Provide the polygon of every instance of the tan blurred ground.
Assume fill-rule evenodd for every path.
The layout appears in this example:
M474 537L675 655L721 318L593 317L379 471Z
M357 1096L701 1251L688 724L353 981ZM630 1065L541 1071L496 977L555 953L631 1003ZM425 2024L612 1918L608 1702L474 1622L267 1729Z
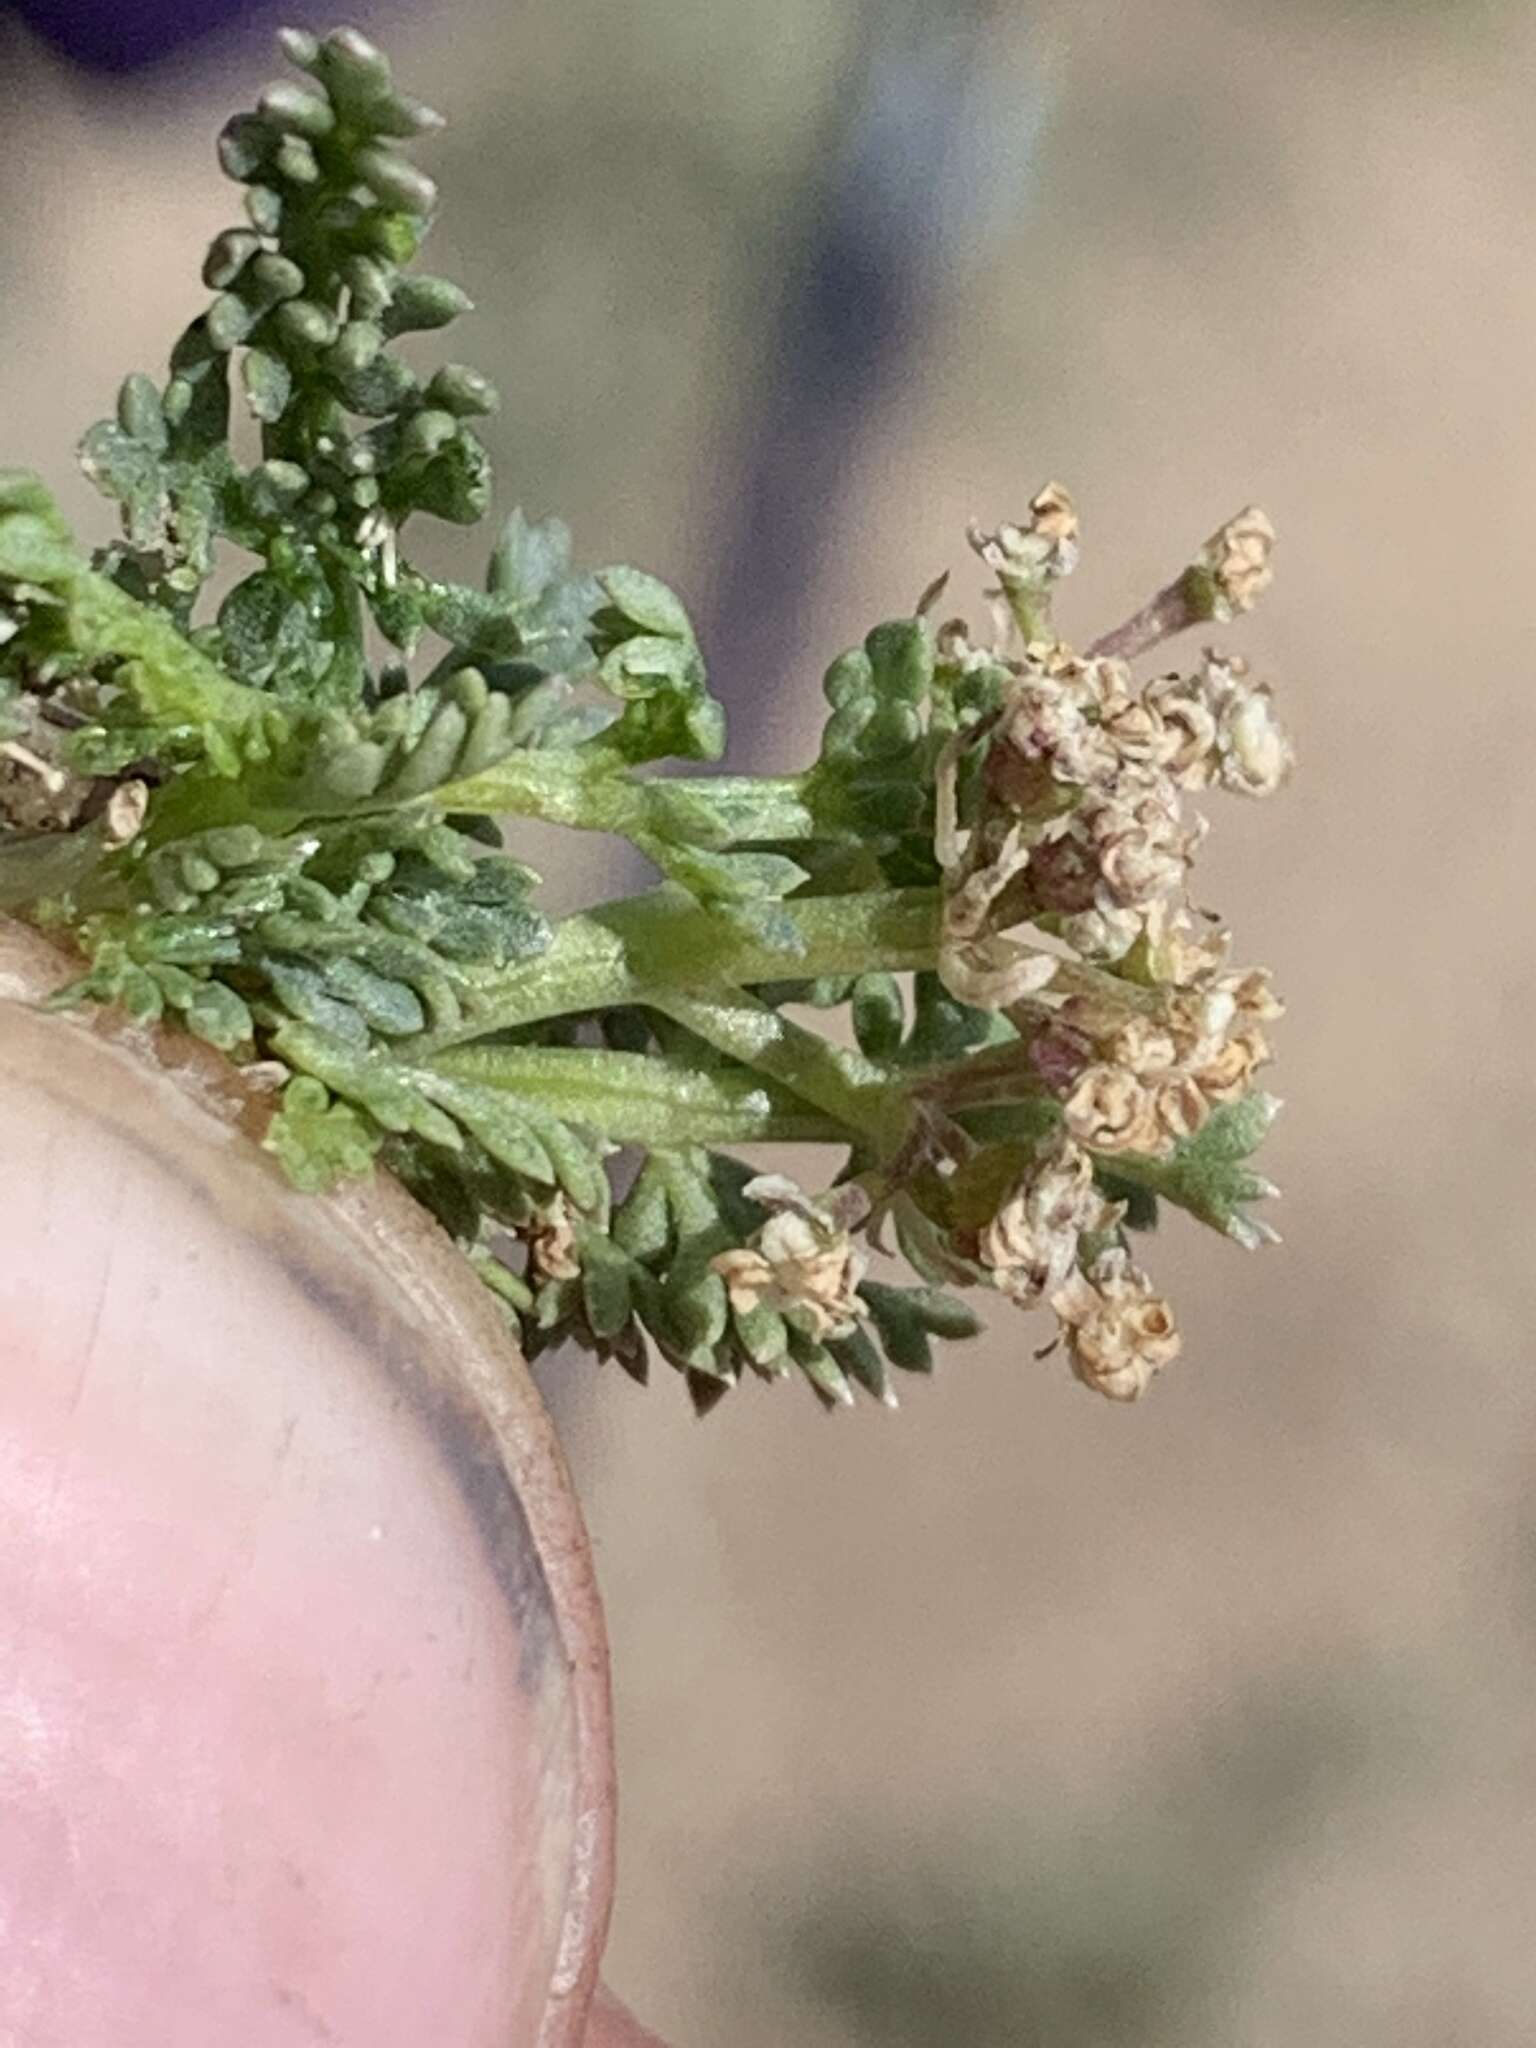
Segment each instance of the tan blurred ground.
M1053 15L1056 106L1030 218L953 292L917 372L847 480L842 549L804 634L819 660L904 603L948 560L969 513L1008 514L1047 473L1072 483L1090 542L1065 618L1110 625L1239 502L1259 498L1282 528L1281 578L1245 643L1279 682L1304 749L1303 773L1281 804L1220 812L1207 887L1290 997L1272 1167L1286 1186L1284 1250L1253 1260L1175 1226L1156 1254L1188 1326L1188 1357L1138 1410L1110 1410L1029 1357L1034 1328L1015 1325L910 1393L901 1413L821 1417L808 1396L747 1391L695 1427L675 1389L606 1380L574 1430L615 1636L626 1809L613 1981L680 2048L1047 2042L1054 2048L1523 2048L1536 2034L1536 1594L1532 1016L1533 485L1536 481L1536 171L1530 149L1536 34L1529 10L1096 2ZM485 77L456 90L468 38L423 41L412 82L468 109L460 152L504 148L507 223L524 266L540 260L537 206L583 221L578 158L645 248L667 206L692 252L680 304L627 351L611 274L559 248L498 363L494 324L475 343L493 372L531 365L522 489L568 488L595 555L625 548L686 585L751 324L749 275L698 172L650 170L611 135L541 160L583 46L532 8L527 65L510 56L497 90L536 109L520 140ZM193 303L189 257L221 217L196 104L165 105L149 135L47 87L7 166L4 455L59 471L69 434ZM748 195L732 218L764 233L827 86L804 41L790 33L735 51L715 135ZM712 15L668 4L654 33L624 16L630 64L659 40L714 50ZM461 266L497 242L494 171L481 163L478 208L454 233ZM787 763L813 727L815 659L780 734ZM142 235L134 265L103 241L110 206ZM590 380L607 439L579 434Z

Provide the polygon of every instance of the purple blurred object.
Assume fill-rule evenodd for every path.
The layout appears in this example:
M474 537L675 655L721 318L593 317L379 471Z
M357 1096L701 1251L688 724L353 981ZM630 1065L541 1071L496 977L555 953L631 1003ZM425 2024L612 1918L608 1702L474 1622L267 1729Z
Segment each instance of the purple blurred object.
M179 49L216 31L268 34L282 16L295 10L274 0L13 0L15 13L62 55L91 70L113 73L130 72L153 64ZM0 0L0 15L7 11Z

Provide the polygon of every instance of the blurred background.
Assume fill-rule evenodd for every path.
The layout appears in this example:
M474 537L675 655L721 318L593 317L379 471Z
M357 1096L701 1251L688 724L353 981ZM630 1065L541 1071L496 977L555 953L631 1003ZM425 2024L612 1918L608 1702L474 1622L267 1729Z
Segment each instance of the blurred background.
M1228 513L1257 498L1281 529L1276 588L1240 639L1277 686L1302 747L1302 773L1276 805L1225 808L1202 873L1210 896L1290 998L1277 1085L1290 1101L1267 1157L1286 1190L1284 1248L1253 1259L1175 1223L1156 1253L1187 1330L1186 1357L1134 1411L1091 1400L1014 1320L906 1390L902 1411L822 1415L804 1390L746 1388L697 1425L680 1391L558 1363L549 1377L588 1507L614 1636L624 1806L611 1979L678 2048L1293 2048L1524 2048L1536 2032L1536 1290L1530 899L1536 852L1530 550L1536 457L1536 165L1531 156L1536 17L1516 0L1080 0L1068 8L1015 0L654 0L401 0L362 11L409 85L454 117L431 159L449 197L433 263L472 285L481 313L459 344L505 393L492 438L504 500L567 515L586 559L638 558L691 597L745 766L794 766L811 743L823 663L952 564L971 603L964 520L1015 516L1047 475L1069 483L1085 519L1086 558L1059 611L1086 638L1124 617ZM268 16L256 6L44 0L0 19L6 131L0 258L3 456L66 482L73 438L197 307L201 246L234 212L212 164L212 127L266 76ZM560 873L565 901L602 892L601 851ZM82 482L69 510L105 525Z

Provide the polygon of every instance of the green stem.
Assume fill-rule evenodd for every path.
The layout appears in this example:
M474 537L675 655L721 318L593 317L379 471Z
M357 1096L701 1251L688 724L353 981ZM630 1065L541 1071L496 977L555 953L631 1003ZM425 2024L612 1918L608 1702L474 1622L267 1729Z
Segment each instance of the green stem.
M910 1083L913 1093L952 1112L991 1105L1020 1103L1051 1094L1031 1062L1028 1045L1018 1041L990 1048L968 1050L962 1057L913 1074Z
M823 802L812 803L810 793L812 771L802 774L768 777L704 776L678 779L661 786L675 790L689 800L707 805L717 820L724 839L732 843L791 842L830 836Z
M349 706L362 702L367 684L364 613L360 588L345 563L329 560L321 562L322 574L331 595L331 627L335 648L322 688L329 701Z
M543 821L634 837L650 832L667 839L668 811L688 811L690 826L705 815L715 844L805 840L827 836L827 826L807 798L805 776L759 778L725 776L647 780L636 776L620 754L597 744L567 753L517 748L487 770L439 786L431 795L432 807L442 811L539 818Z
M848 1133L884 1140L889 1134L892 1086L889 1072L805 1029L745 992L693 993L653 989L643 999L717 1050L790 1089L805 1102L838 1120Z
M450 1077L498 1088L537 1104L542 1111L579 1125L616 1144L671 1146L684 1143L710 1145L768 1141L832 1141L847 1134L835 1120L806 1108L801 1100L747 1070L702 1071L663 1057L596 1049L486 1046L455 1049L438 1054L431 1066Z
M1050 992L1086 997L1114 1009L1131 1011L1150 1016L1160 1016L1166 1008L1168 991L1163 985L1137 982L1118 974L1080 962L1062 959L1050 984Z
M519 747L485 771L437 786L426 801L440 812L535 818L550 823L629 836L636 827L643 829L647 803L644 785L633 780L619 757L601 750L546 751Z
M798 936L799 948L770 945L743 932L739 926L671 890L660 889L564 920L549 948L536 958L478 979L467 1002L465 1024L454 1032L436 1034L423 1046L426 1052L552 1017L639 1001L656 1002L671 991L719 992L774 980L931 968L936 958L939 908L937 892L924 889L880 891L853 897L807 897L782 905Z
M1005 599L1025 647L1043 641L1051 641L1054 637L1051 621L1051 591L1048 581L1030 582L1018 575L1001 574L999 579Z

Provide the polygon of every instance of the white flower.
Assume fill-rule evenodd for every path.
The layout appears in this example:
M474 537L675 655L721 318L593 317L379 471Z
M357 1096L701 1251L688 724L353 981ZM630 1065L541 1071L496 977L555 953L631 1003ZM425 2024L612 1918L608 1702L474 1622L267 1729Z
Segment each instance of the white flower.
M1183 886L1192 848L1191 834L1183 827L1171 789L1153 789L1102 801L1088 812L1089 828L1098 851L1100 870L1109 905L1140 910Z
M805 1313L817 1339L850 1335L864 1308L856 1290L867 1268L867 1256L854 1244L850 1232L869 1215L869 1199L862 1189L852 1184L813 1200L785 1176L762 1176L748 1183L744 1193L773 1212L748 1245L720 1253L710 1263L725 1282L733 1308L744 1313L759 1305Z
M1273 579L1272 556L1276 535L1272 522L1260 508L1250 505L1220 528L1203 549L1198 563L1211 577L1216 597L1215 616L1222 620L1251 609Z
M992 1272L997 1287L1022 1307L1059 1290L1073 1270L1082 1233L1110 1228L1121 1212L1106 1202L1094 1184L1092 1161L1079 1146L1063 1134L1016 1186L978 1236L978 1262Z
M1224 965L1230 943L1229 934L1215 925L1199 928L1185 907L1162 901L1149 906L1145 921L1148 969L1156 982L1182 987L1205 983Z
M1154 1376L1177 1356L1182 1343L1168 1302L1154 1293L1148 1276L1131 1263L1128 1253L1116 1247L1100 1255L1089 1273L1075 1272L1052 1297L1052 1305L1062 1323L1074 1374L1086 1385L1110 1399L1129 1402L1142 1396Z
M1062 937L1086 960L1110 963L1124 958L1142 934L1144 923L1143 914L1136 910L1106 903L1064 919L1061 928Z
M1161 722L1166 744L1162 765L1180 788L1193 791L1206 787L1211 779L1217 739L1217 719L1199 680L1173 674L1148 685L1143 702L1155 709Z
M1235 793L1256 796L1272 795L1289 775L1294 758L1292 745L1275 716L1269 687L1250 681L1246 663L1207 654L1204 672L1205 692L1215 712L1217 724L1215 757L1217 774L1222 786Z
M1062 485L1049 482L1031 501L1030 519L1026 527L1004 521L993 534L985 532L975 520L968 527L969 544L1004 585L1038 586L1044 578L1069 575L1079 559L1079 523L1070 496Z
M1218 734L1221 785L1237 793L1258 796L1272 795L1283 783L1291 770L1294 758L1291 743L1275 717L1267 688L1257 687L1223 707Z

